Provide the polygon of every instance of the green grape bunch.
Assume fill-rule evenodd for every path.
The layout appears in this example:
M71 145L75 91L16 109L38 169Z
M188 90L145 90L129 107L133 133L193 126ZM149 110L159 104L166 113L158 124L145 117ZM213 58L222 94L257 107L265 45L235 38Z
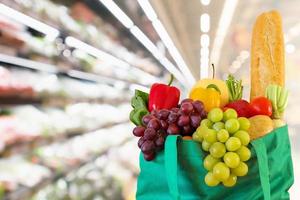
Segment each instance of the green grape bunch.
M245 163L251 158L251 152L248 146L250 142L250 137L248 131L250 127L250 121L244 117L238 117L237 112L233 109L228 109L224 112L219 108L213 108L208 114L206 119L202 120L200 125L194 133L193 136L193 140L201 143L203 149L207 154L203 162L204 168L208 171L204 179L205 183L209 186L213 187L222 184L226 187L233 187L237 181L237 177L241 177L247 175L248 171L248 165Z

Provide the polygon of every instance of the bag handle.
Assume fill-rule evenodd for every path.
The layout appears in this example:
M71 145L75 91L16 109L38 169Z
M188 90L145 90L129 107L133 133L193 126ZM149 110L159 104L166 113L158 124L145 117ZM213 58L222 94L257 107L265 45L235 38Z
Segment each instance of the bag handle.
M177 141L182 137L178 135L169 135L166 140L165 145L165 167L166 177L169 189L169 191L171 195L174 200L180 200L179 190L178 185L178 166L177 147Z
M269 171L268 161L266 148L264 143L263 143L262 139L258 139L251 142L252 146L253 146L257 156L259 172L261 185L263 191L264 199L265 200L271 200L270 188Z

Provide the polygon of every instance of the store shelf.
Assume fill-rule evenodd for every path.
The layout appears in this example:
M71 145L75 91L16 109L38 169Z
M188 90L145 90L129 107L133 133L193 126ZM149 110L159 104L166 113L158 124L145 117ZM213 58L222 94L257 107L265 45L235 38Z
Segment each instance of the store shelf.
M102 104L117 105L131 101L129 99L121 98L114 99L96 98L82 98L74 99L66 97L32 97L12 96L0 96L0 106L3 107L10 106L25 105L29 104L34 105L38 105L56 107L65 107L66 105L85 102L85 103L98 104Z
M66 141L67 140L73 137L96 131L100 129L108 128L121 124L128 122L128 120L123 121L111 123L110 123L100 126L94 129L88 130L84 130L70 131L64 134L59 134L54 136L46 137L38 137L35 139L31 141L18 142L10 145L6 146L2 152L0 152L0 158L7 157L14 155L24 154L25 155L30 153L36 148L48 145L53 143Z
M15 96L0 96L0 105L1 107L9 105L11 106L16 105L21 105L28 104L37 105L42 104L43 100L38 98L29 97Z
M119 105L125 103L130 102L130 99L122 98L110 99L100 98L82 98L78 99L62 98L46 98L42 100L42 104L45 105L49 105L57 107L64 107L65 105L79 103L86 102L84 103L99 104L104 104L115 105Z
M156 68L156 70L150 70L146 63L140 63L143 58L125 48L121 44L122 42L118 41L110 36L110 31L119 32L120 30L106 22L101 16L93 17L93 23L84 24L86 23L79 23L85 20L80 17L78 18L71 13L73 12L72 8L67 8L61 4L66 2L53 2L46 0L40 1L34 0L30 0L25 3L18 1L4 1L5 6L15 9L15 10L11 12L21 13L27 17L32 18L38 23L45 24L50 30L55 29L54 32L58 31L63 33L67 33L83 41L85 41L102 51L113 56L120 61L125 62L130 65L130 67L135 69L142 73L149 73L157 76L161 71L154 61L151 62L152 68ZM35 11L34 6L39 2L39 9ZM89 7L88 3L83 1L82 5L84 8L84 4ZM124 40L124 38L119 35L118 40ZM15 20L20 21L18 17L15 17ZM60 10L60 13L55 11ZM92 11L91 10L91 14L94 15ZM84 13L87 10L83 10ZM45 30L39 30L43 32ZM62 35L58 35L59 38Z
M131 109L130 100L133 90L137 88L145 90L154 82L158 82L164 74L163 67L148 53L143 53L144 49L137 45L137 51L132 48L126 49L128 38L118 33L121 31L96 15L93 21L85 23L72 14L73 8L62 6L61 2L30 0L26 2L14 0L5 0L0 3L1 11L0 15L6 20L8 25L14 24L17 28L10 30L12 35L17 35L23 42L22 46L13 47L8 43L1 44L0 61L1 82L0 87L0 107L3 111L0 122L0 150L1 172L0 190L4 188L5 194L1 200L27 200L32 199L34 194L46 187L67 179L92 163L97 166L100 159L108 159L110 166L118 166L126 170L130 177L136 177L138 173L138 167L132 165L133 151L128 151L128 146L136 146L136 138L132 137L132 125L128 120L128 114ZM128 186L126 177L122 182ZM111 158L115 159L113 165L111 165ZM122 170L118 170L123 177ZM99 171L104 174L109 172Z
M112 77L104 76L96 74L81 71L75 70L62 71L58 70L55 66L30 60L13 56L6 55L0 53L0 63L14 67L17 67L31 70L40 71L48 73L52 73L57 75L67 77L84 81L113 85L117 83L122 83L126 85L132 84L136 84L139 85L139 83L116 78ZM146 85L140 85L143 87Z
M28 12L29 7L19 2L3 2L6 4L0 4L2 7L2 13L13 20L17 21L23 25L28 26L24 21L19 19L20 17L13 18L5 12L5 8L15 8L10 11L16 13L33 20L48 27L48 21L54 20L57 25L55 30L61 33L54 37L58 40L48 40L47 36L42 40L33 35L29 41L28 37L24 40L26 48L15 51L15 56L19 53L25 57L36 57L33 59L45 59L54 65L75 69L91 72L99 74L103 77L115 79L115 76L120 81L144 85L148 85L158 81L162 73L161 67L158 67L157 63L148 58L140 57L128 50L113 39L109 37L109 31L104 31L100 28L103 22L102 20L96 20L99 26L90 24L85 26L77 20L73 19L69 12L57 14L60 16L54 17L52 15L45 19L44 13L47 17L49 11L56 7L61 9L53 9L56 10L61 10L63 7L50 2L46 3L47 0L39 5L41 9L50 9L42 14L35 10L35 12ZM64 21L59 20L64 17L68 19ZM52 49L52 54L45 50ZM50 25L49 29L54 29ZM33 6L36 3L31 2ZM36 31L45 31L39 29ZM154 70L147 70L149 69L156 69ZM111 25L108 25L112 29ZM25 52L23 49L27 49Z
M63 177L65 177L70 173L80 168L84 165L88 163L94 162L96 159L102 156L107 154L110 150L112 148L124 145L125 144L133 138L125 138L123 141L102 151L101 152L91 156L77 164L71 167L67 167L64 171L60 172L54 172L53 170L53 174L51 177L44 179L33 187L29 188L24 186L11 193L6 194L3 200L20 200L20 199L24 200L31 199L29 198L35 194L35 193L43 188L48 185L54 182Z

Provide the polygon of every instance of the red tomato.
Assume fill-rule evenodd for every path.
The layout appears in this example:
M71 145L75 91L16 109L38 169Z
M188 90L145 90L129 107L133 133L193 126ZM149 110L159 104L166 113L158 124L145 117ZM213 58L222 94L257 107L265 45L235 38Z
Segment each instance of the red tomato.
M254 99L250 102L250 104L252 116L257 115L264 115L271 116L272 114L272 104L270 100L265 97L258 97Z

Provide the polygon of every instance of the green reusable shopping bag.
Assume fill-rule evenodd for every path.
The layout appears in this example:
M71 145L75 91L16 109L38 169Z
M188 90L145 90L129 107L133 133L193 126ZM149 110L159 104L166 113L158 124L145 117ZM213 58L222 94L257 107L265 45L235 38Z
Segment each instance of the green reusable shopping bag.
M137 192L136 194L137 200L238 200L282 200L289 199L289 195L288 191L294 181L290 145L287 126L283 126L262 137L251 142L250 147L252 155L250 159L247 163L249 167L249 171L247 175L243 177L238 177L237 183L234 187L228 188L221 185L214 187L208 187L204 182L204 178L207 172L203 166L203 161L205 154L202 150L200 144L191 140L182 140L180 136L168 136L165 145L165 150L159 153L153 161L145 161L142 155L140 157L140 165L141 171L138 179Z

